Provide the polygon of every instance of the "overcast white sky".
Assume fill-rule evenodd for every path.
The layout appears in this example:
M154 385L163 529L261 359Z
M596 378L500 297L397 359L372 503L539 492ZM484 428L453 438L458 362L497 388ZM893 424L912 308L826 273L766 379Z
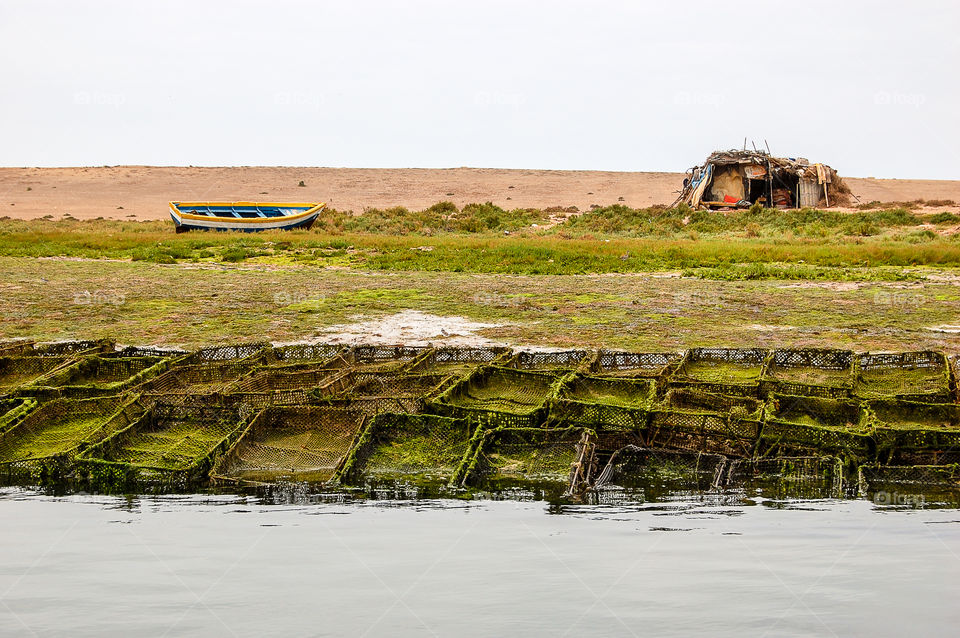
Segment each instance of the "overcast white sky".
M677 171L700 162L711 150L767 140L774 153L823 161L852 176L960 178L960 3L913 1L698 2L548 1L260 1L74 1L0 0L0 166L131 164L176 165L291 165L371 167L481 167Z

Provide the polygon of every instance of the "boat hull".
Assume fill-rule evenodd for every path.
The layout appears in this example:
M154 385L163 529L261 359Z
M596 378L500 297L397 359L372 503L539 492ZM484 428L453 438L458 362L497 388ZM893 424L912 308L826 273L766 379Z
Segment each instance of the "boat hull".
M311 227L325 206L321 203L308 205L239 203L235 204L201 203L182 204L177 202L170 202L170 214L178 233L196 230L212 230L228 232L257 232L267 230L280 230L307 229ZM257 209L261 206L268 206L274 209L282 209L287 212L279 215L255 217L233 217L209 213L201 214L195 211L199 208L240 208L244 210ZM181 210L181 206L187 207L191 210Z

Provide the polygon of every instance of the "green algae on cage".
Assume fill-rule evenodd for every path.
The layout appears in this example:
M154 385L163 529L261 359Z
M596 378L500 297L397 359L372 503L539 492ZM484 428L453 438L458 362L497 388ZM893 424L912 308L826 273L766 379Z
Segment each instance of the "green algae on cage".
M312 402L313 390L343 375L343 370L323 368L291 370L268 367L252 374L238 379L222 390L224 394L243 403L258 407L265 407L271 405L302 405Z
M387 480L455 482L461 472L471 448L474 427L468 421L440 416L384 413L373 418L364 427L344 466L340 479L345 484L359 484L365 481Z
M489 427L495 427L500 425L518 427L532 427L542 423L546 415L546 407L549 400L555 396L561 380L557 375L538 371L525 371L496 366L487 366L477 370L445 391L430 403L431 409L442 415L472 419L482 422Z
M138 419L101 442L87 449L80 458L85 464L114 466L134 476L147 479L173 474L196 480L205 478L217 455L227 450L244 429L247 420L236 407L204 403L199 400L186 403L156 403Z
M497 346L447 346L429 350L420 356L412 363L407 371L411 373L431 373L449 375L459 377L469 374L482 365L501 365L509 358L512 352L509 348Z
M656 385L653 380L641 378L600 377L577 375L570 375L564 379L558 390L557 399L550 404L550 420L563 424L575 424L590 427L599 431L609 429L636 430L646 427L648 413L655 399Z
M36 399L28 397L19 397L15 398L4 398L0 399L0 436L18 424L28 416L39 405Z
M683 356L679 353L642 353L600 349L591 369L591 373L602 376L612 376L658 378L665 376L672 367L680 363Z
M954 394L951 390L951 374L947 359L943 353L934 351L918 351L899 353L863 353L856 356L854 392L858 398L869 399L895 398L907 401L921 401L933 403L948 403L954 401Z
M67 356L48 357L42 356L18 356L14 357L0 357L0 394L8 393L16 391L23 387L34 383L46 376L62 368L69 366L75 359Z
M873 435L878 447L878 457L889 460L910 451L931 451L933 459L938 456L960 460L960 407L955 404L935 404L888 400L878 400L865 403L865 408L873 426Z
M86 356L66 367L59 369L20 389L19 393L45 397L77 397L116 394L158 375L168 369L171 363L167 358L154 356L124 357L105 355Z
M500 427L489 429L481 427L476 434L473 449L462 472L462 484L474 486L506 478L537 482L546 482L570 484L573 477L575 465L581 457L581 444L594 433L591 429L579 427L555 428L528 428Z
M588 370L592 365L594 354L591 350L576 350L552 351L522 351L518 352L504 364L504 366L525 370L545 371L556 370L572 371L577 370Z
M160 397L181 396L207 394L226 391L231 385L257 369L249 363L238 360L212 363L187 365L179 365L135 387L133 391Z
M762 455L790 455L789 451L817 451L844 455L850 458L865 460L873 455L876 447L869 421L859 402L851 400L803 396L775 395L768 401L766 418L761 437Z
M843 398L851 395L854 383L853 352L848 350L801 348L799 349L780 349L774 350L761 380L761 391L765 394L775 393L797 396L819 396L827 398Z
M680 386L697 387L703 390L723 394L750 396L757 396L759 392L759 384L768 354L766 350L755 348L744 349L730 348L695 348L687 351L670 380L671 386Z
M136 397L113 396L88 399L56 399L42 405L0 436L0 463L9 468L29 462L57 458L69 461L85 448L99 442L133 422L145 410Z
M211 477L217 482L263 483L284 480L323 482L330 480L345 458L366 416L363 411L353 407L303 406L270 407L257 415L230 449L217 460L211 472Z

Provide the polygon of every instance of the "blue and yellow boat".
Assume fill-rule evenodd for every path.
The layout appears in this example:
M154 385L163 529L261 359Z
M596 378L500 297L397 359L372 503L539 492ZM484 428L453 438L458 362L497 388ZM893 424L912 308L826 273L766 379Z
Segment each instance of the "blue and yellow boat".
M325 203L269 203L247 202L170 202L169 209L178 233L194 230L211 230L251 232L272 229L310 228L320 213L325 207Z

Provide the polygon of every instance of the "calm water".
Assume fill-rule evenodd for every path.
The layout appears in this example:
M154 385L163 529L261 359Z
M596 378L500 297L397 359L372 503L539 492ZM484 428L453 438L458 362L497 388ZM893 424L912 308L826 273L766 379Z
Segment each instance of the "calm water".
M316 636L693 635L955 635L960 617L960 511L928 502L922 508L879 505L870 500L772 500L740 494L668 497L654 503L616 495L609 504L559 505L540 501L372 500L347 502L301 493L276 497L200 495L126 498L80 495L57 497L5 487L0 492L0 632L4 635L260 636L266 634Z

